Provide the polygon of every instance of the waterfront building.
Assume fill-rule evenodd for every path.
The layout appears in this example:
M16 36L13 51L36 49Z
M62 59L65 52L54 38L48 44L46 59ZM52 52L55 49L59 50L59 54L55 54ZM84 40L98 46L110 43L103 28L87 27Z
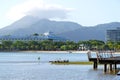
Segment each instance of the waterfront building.
M107 30L107 32L106 37L107 41L119 42L120 40L120 27L119 27L116 29Z
M83 44L82 44L80 45L79 46L79 50L83 51L88 50L87 45Z
M35 41L46 40L59 41L64 41L68 40L64 38L56 35L52 32L47 32L45 33L40 35L36 33L32 35L23 35L25 36L21 35L23 36L13 35L6 35L0 36L0 41Z

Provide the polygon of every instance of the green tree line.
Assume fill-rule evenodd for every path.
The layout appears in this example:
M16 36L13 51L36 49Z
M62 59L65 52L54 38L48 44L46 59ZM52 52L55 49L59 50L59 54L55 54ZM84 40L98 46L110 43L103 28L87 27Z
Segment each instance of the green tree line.
M104 41L96 40L81 41L77 42L71 41L61 42L49 40L44 40L42 41L1 41L0 46L0 51L12 51L16 50L20 51L25 50L23 51L28 50L47 50L45 51L49 50L47 51L52 50L64 50L62 51L67 50L89 50L87 49L92 50L120 50L120 42L116 42L108 41L105 43Z

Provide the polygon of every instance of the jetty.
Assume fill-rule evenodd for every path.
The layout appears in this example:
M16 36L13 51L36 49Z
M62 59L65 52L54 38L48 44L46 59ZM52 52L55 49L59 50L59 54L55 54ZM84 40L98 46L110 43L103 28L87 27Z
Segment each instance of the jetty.
M104 70L105 74L108 70L111 72L114 70L115 72L117 69L117 65L120 64L120 56L114 56L113 52L114 54L114 51L99 51L95 52L94 56L95 55L93 58L93 54L89 51L87 52L88 58L88 60L93 62L93 69L97 69L98 68L98 64L103 64L104 66ZM109 66L108 67L108 65L109 65Z

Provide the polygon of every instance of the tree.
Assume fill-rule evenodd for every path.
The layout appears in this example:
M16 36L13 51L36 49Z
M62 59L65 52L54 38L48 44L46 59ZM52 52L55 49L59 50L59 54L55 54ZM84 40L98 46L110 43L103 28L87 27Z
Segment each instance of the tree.
M114 42L112 41L108 41L107 40L106 45L108 45L109 49L114 50Z
M62 50L67 50L67 49L66 45L63 45L59 48Z
M16 50L22 50L27 47L26 46L25 42L21 41L17 41L13 43L12 47Z
M89 41L92 46L92 48L98 50L103 48L103 44L104 45L106 44L102 41L98 40L89 40Z
M34 33L33 36L39 36L39 34L38 33Z
M4 47L5 50L11 50L12 42L13 41L2 41L2 43L1 47Z

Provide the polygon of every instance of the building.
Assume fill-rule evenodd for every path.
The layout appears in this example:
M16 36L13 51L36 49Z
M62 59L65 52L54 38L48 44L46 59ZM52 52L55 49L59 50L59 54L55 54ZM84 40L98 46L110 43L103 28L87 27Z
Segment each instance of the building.
M47 32L45 33L40 35L36 33L32 35L27 35L21 36L15 35L17 36L13 35L8 35L0 36L0 41L34 41L47 40L60 41L66 41L67 39L60 37L54 34L52 33L54 32Z
M107 41L111 41L116 42L120 41L120 27L119 27L116 29L107 30L107 32L106 37Z

